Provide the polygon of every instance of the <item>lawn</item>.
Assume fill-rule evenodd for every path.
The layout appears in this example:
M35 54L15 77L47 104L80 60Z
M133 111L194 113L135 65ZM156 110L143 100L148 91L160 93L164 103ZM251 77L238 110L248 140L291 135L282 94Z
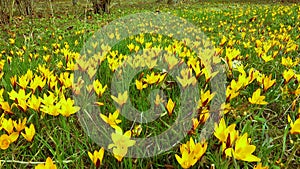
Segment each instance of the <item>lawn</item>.
M299 168L300 160L300 4L275 1L222 1L218 0L180 3L171 5L161 2L136 0L122 1L113 1L110 14L93 14L91 5L82 0L76 6L72 6L72 1L58 0L53 2L49 1L40 1L34 4L35 12L33 17L15 16L11 24L0 26L0 164L1 168L112 168L246 168L279 168Z

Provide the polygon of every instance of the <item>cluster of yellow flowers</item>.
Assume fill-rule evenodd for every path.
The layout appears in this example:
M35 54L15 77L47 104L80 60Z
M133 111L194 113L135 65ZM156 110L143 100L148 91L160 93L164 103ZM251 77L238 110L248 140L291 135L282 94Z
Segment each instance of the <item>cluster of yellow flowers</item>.
M215 130L214 134L219 140L222 144L222 149L226 156L233 157L238 160L248 161L251 162L260 161L260 158L257 157L251 154L255 151L256 146L252 145L249 143L251 139L248 139L248 134L246 133L241 136L239 136L239 132L235 129L235 124L229 125L231 126L226 127L225 120L222 118L220 121L219 125L215 124ZM235 143L234 148L233 147L233 143Z
M273 28L269 25L265 25L266 21L266 16L271 15L271 19L275 21L277 17L288 15L290 20L298 20L292 24L299 25L299 6L295 5L289 6L261 6L249 7L246 10L238 7L234 12L224 11L207 8L202 12L211 14L199 19L196 13L194 14L185 8L185 17L192 17L195 22L199 21L203 25L202 30L206 32L220 32L218 36L210 37L215 40L216 52L221 57L227 68L227 75L230 80L226 89L226 101L222 107L223 114L237 111L232 105L234 100L244 98L248 98L249 106L262 105L266 105L271 101L268 96L277 89L273 86L278 85L282 92L283 97L292 99L291 110L294 111L298 103L299 91L299 71L296 66L299 65L299 27L294 27L289 24L278 24L279 28ZM255 151L255 146L250 144L250 139L246 133L239 137L239 133L235 128L235 123L226 128L225 120L221 119L220 124L215 124L215 135L222 143L222 151L226 156L245 161L259 161L261 159L251 154ZM288 115L288 121L291 127L290 134L299 134L300 124L300 107L295 122ZM233 20L229 21L221 21L216 27L207 26L203 23L211 20L215 20L216 15L222 15ZM251 98L245 94L247 86L251 86L253 92ZM197 128L199 124L198 119L193 119L193 128ZM250 19L245 21L245 16L250 16L255 15ZM260 163L255 168L266 168ZM298 18L291 14L298 13ZM186 167L182 162L181 167ZM274 64L269 68L268 64ZM201 97L205 97L202 93Z
M69 90L72 90L74 74L67 71L70 70L74 70L74 65L73 60L80 54L70 51L68 43L65 43L64 48L60 48L61 44L54 43L56 44L52 44L52 50L45 46L43 48L45 55L41 58L40 58L38 53L27 53L27 49L24 45L22 48L16 48L17 51L13 51L14 47L8 52L3 50L0 55L2 59L1 62L1 78L8 79L8 85L0 89L0 108L1 110L0 129L6 133L1 133L0 140L0 148L3 150L8 149L12 143L16 142L19 139L22 143L20 135L22 135L28 142L32 142L36 133L35 124L31 123L29 126L28 123L27 117L14 120L14 118L26 115L30 112L35 111L43 118L47 114L53 116L61 115L67 117L77 112L80 108L74 105L74 100L67 94ZM33 68L28 64L26 74L16 75L20 73L13 74L3 71L4 67L8 64L10 71L17 71L17 69L10 70L19 62L22 63L39 63L36 68ZM57 65L57 68L62 69L66 65L63 73L56 72L49 64L54 57L54 55L62 55L66 62L64 63L60 60ZM37 165L36 168L56 168L51 159L47 158L46 164ZM14 39L10 39L9 43L14 46L15 40ZM38 60L42 59L42 62Z
M180 147L180 151L182 155L182 157L180 157L176 154L175 156L179 164L184 168L189 168L194 165L195 165L196 162L202 157L205 152L207 148L207 143L196 143L196 145L194 141L191 137L190 139L186 144L182 144Z
M18 119L18 121L13 120L10 118L8 119L4 118L4 114L2 114L0 118L0 129L5 131L7 133L0 136L0 148L3 150L7 149L10 145L11 143L15 142L18 138L20 133L27 141L31 142L35 134L35 129L33 124L29 124L31 125L28 127L26 127L27 118L22 119ZM21 132L21 131L25 130L25 133Z

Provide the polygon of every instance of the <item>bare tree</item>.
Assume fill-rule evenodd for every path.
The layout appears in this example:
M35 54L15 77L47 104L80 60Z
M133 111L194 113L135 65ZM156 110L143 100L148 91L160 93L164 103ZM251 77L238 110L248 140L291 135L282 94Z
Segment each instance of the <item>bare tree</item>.
M12 4L12 1L6 0L0 0L0 24L5 24L9 23L10 19L10 16L12 12L11 8Z
M33 8L32 9L33 4L33 0L15 0L15 2L18 8L20 14L23 15L32 16Z
M72 0L72 4L75 5L77 5L78 1L79 0Z
M16 13L16 11L18 15L32 16L33 12L33 0L0 0L0 24L6 24L10 22L13 18L13 17Z
M93 7L94 13L98 13L99 14L103 12L108 13L110 13L110 8L111 0L91 0L93 4Z
M173 4L178 3L182 1L185 1L183 0L167 0L167 4ZM156 0L156 2L160 2L158 3L165 1L163 0Z

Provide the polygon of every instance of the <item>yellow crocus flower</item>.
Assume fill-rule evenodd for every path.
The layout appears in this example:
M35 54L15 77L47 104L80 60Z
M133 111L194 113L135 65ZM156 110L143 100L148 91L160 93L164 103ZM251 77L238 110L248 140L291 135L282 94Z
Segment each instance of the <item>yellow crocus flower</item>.
M262 80L263 86L264 87L264 91L268 90L268 89L274 85L276 81L274 78L272 81L272 77L271 73L268 77L264 76Z
M111 136L113 143L108 145L108 149L111 149L112 147L113 151L114 157L120 162L127 153L129 147L133 146L136 142L135 140L131 140L130 138L132 133L130 132L132 131L126 131L123 135L122 129L117 129L116 132L111 134Z
M12 143L17 140L17 139L19 135L19 133L17 132L13 132L13 133L9 135L5 134L1 135L0 138L0 148L3 150L7 149L11 143Z
M288 121L290 124L291 128L290 133L293 134L300 134L300 118L299 118L294 122L292 121L289 115L288 116Z
M18 119L18 123L15 121L13 121L14 128L18 131L17 132L23 131L21 130L25 129L26 125L25 127L27 120L26 116L21 122L21 119Z
M41 98L39 97L34 96L36 95L32 95L30 99L28 101L28 106L34 110L36 111L40 111L39 110L41 103Z
M111 97L114 101L118 103L118 105L122 107L127 101L128 97L128 91L125 91L123 94L119 93L118 92L118 97L116 97L112 95L111 96Z
M261 161L261 159L251 154L255 151L256 147L255 145L250 145L250 144L247 137L248 137L248 134L246 132L245 134L236 140L234 148L229 148L225 150L225 152L226 156L233 157L238 160L246 161L250 162L254 162Z
M79 111L80 109L80 107L76 106L74 106L74 100L73 100L69 98L65 99L64 97L60 99L60 103L59 103L61 107L60 111L59 109L60 114L66 117L68 117L73 114Z
M93 163L96 167L96 168L100 167L100 166L102 163L103 158L104 154L104 148L102 147L99 151L95 150L93 154L90 152L88 152L88 156L89 156Z
M291 69L287 70L284 70L284 73L283 71L282 75L285 80L284 83L287 84L293 77L294 79L295 74L293 70Z
M263 168L262 163L259 163L256 167L255 165L253 169L268 169L270 167L266 166L264 167Z
M25 127L25 133L21 133L24 138L28 141L31 142L35 134L35 128L33 124L31 124L29 128L27 127Z
M171 98L168 100L168 104L167 102L166 108L168 112L169 116L171 116L174 110L175 106L175 102L173 102Z
M200 160L200 159L206 151L207 147L207 142L199 143L195 143L192 137L191 137L189 141L185 144L182 144L180 147L181 157L176 154L175 153L175 157L178 162L181 166L183 168L189 168L194 165L195 165L198 160Z
M47 157L45 164L37 164L39 165L35 166L35 169L56 169L57 168L56 165L55 165L50 157Z
M119 110L116 110L112 115L110 112L108 116L106 116L101 113L100 112L100 116L105 123L109 124L112 128L119 129L121 128L117 125L122 122L122 121L118 119L119 114Z
M98 79L94 81L93 84L94 90L98 96L102 96L102 95L105 91L107 87L107 85L103 86Z
M12 133L14 128L12 119L11 118L7 120L7 119L4 118L2 121L2 126L1 127L9 134L11 134Z
M139 90L144 90L142 89L147 88L148 84L146 83L144 84L142 80L136 80L138 79L135 80L136 88Z
M260 93L261 95L261 89L257 89L253 94L251 98L248 98L249 102L252 104L259 104L264 105L269 103L265 101L264 102L265 96L261 96Z
M226 124L224 118L222 118L219 123L219 125L215 124L215 130L214 134L222 143L226 143L225 147L223 147L223 150L231 146L236 139L237 139L238 135L239 135L237 130L235 130L236 124L231 124L230 126L226 127Z
M204 107L212 100L216 93L214 92L215 93L210 93L210 90L209 90L205 92L204 93L203 89L201 89L201 93L200 100L198 104L199 107Z

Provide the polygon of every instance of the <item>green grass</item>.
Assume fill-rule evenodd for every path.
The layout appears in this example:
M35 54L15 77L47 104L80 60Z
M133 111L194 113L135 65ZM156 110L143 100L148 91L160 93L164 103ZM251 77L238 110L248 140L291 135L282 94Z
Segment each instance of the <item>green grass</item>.
M250 68L254 68L267 75L272 74L272 79L276 79L276 84L263 94L269 103L265 106L248 104L248 99L260 85L256 81L240 91L240 95L230 101L232 109L225 117L227 125L235 123L237 129L241 134L247 132L256 148L254 154L262 159L262 163L272 168L297 168L300 163L300 137L289 133L290 127L286 119L289 114L294 122L298 118L299 96L283 93L281 89L285 86L282 72L287 69L281 62L281 58L289 56L294 60L299 58L299 47L300 43L299 32L299 19L300 5L296 5L265 2L263 5L258 2L238 2L226 1L220 2L216 1L182 4L169 6L163 3L155 3L151 1L133 1L128 3L114 4L111 14L96 15L85 8L86 3L82 2L77 6L73 8L71 2L61 1L51 3L47 2L40 2L36 3L37 10L34 19L25 18L21 20L16 19L9 25L1 25L0 52L3 51L2 59L6 60L10 55L12 59L10 65L6 62L3 68L4 75L0 81L0 86L5 89L3 96L4 100L13 103L8 94L13 88L10 82L10 78L15 75L19 77L30 70L39 75L38 66L44 63L57 77L61 73L66 71L66 59L61 53L55 54L52 44L57 43L63 47L67 41L72 52L80 52L84 44L93 33L115 19L129 14L150 11L168 12L186 19L198 27L214 42L217 47L225 49L220 57L225 58L228 42L223 46L219 46L222 36L233 39L242 43L234 43L233 47L240 50L243 58L239 59L248 73ZM100 146L95 143L85 134L76 115L67 118L60 115L56 117L48 115L42 118L41 113L29 109L25 112L20 111L17 107L13 107L14 114L4 117L16 119L27 117L27 124L34 123L36 134L32 143L26 141L22 136L6 150L0 150L1 168L33 168L35 162L44 162L47 157L51 157L56 163L58 168L95 168L88 156L87 151L99 150ZM178 144L171 150L150 158L141 159L125 158L119 163L110 152L105 151L102 168L181 168L174 156L180 153ZM286 53L282 49L274 60L266 63L255 52L254 47L247 49L241 44L245 41L251 41L251 45L255 47L255 41L250 39L273 39L269 33L282 30L281 23L286 30L291 25L291 30L286 32L298 47L295 51ZM217 169L228 168L252 168L256 163L245 162L229 158L225 158L217 138L212 135L208 141L209 146L205 154L193 168L208 168L213 164ZM175 77L168 77L160 86L154 86L141 91L136 90L134 78L130 83L130 99L138 110L146 110L151 106L147 97L152 90L167 85L165 81L173 81ZM180 103L176 104L174 116L170 117L166 115L153 122L142 125L143 129L140 138L158 134L174 122ZM113 73L105 60L98 70L96 77L103 84L107 84L110 89ZM111 93L108 89L99 100L106 104L99 108L103 114L113 113L116 109L110 97ZM130 53L126 45L132 42L128 38L112 48L124 54ZM179 103L178 90L176 85L165 92L168 96ZM240 73L235 70L227 70L227 86L233 79L237 80ZM132 123L124 117L120 117L123 130L130 130ZM294 79L287 85L291 92L296 90L298 86L298 80ZM37 95L42 96L49 91L55 91L46 86ZM16 51L21 51L24 45L26 50L21 58L16 55ZM209 88L203 81L199 79L199 88ZM38 58L29 62L30 54L39 54ZM8 43L8 38L16 38L14 46ZM171 42L166 37L162 46L168 46ZM299 62L293 69L298 74L300 74ZM245 40L241 39L241 30L246 31ZM65 95L71 97L72 89L67 89ZM42 58L46 55L50 55L51 59L47 62ZM56 66L61 60L64 64L62 68ZM274 51L279 50L277 46L270 50L270 55ZM151 37L146 36L144 41L152 41ZM294 109L291 105L293 100L297 101ZM272 12L283 13L272 16ZM43 46L48 47L47 51L43 51ZM201 129L193 137L197 138ZM188 135L182 142L189 140ZM289 11L284 11L285 7L289 7ZM74 45L77 39L79 45ZM283 46L288 42L282 41ZM222 26L220 22L227 22ZM144 70L145 77L148 70ZM19 61L24 57L24 62ZM152 45L158 45L157 41ZM139 73L134 77L140 77ZM256 29L250 33L251 29ZM14 50L14 54L9 53ZM1 134L5 133L2 129ZM254 17L258 18L252 21Z

